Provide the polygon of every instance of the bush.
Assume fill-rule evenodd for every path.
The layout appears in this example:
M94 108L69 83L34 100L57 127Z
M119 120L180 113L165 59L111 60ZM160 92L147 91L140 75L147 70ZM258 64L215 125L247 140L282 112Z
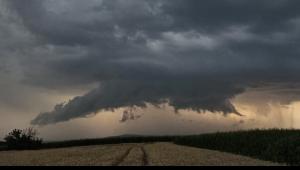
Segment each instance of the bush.
M6 149L6 143L2 141L0 141L0 151L2 151Z
M15 149L19 150L28 149L35 149L41 147L42 145L43 140L42 139L37 137L37 131L32 128L27 129L23 130L16 129L9 133L4 139L9 150L10 149Z

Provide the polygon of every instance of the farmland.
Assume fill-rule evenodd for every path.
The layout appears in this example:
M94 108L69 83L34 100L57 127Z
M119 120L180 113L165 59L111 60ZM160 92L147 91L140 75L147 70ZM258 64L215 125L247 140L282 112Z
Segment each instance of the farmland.
M45 143L34 151L11 151L3 145L0 145L0 165L10 163L21 165L54 165L68 165L140 165L208 165L231 165L235 165L238 163L244 165L256 165L262 163L251 160L262 160L289 165L300 165L300 130L281 130L275 129L273 130L259 130L243 131L220 133L185 136L126 136L112 137L100 139L90 139ZM45 161L38 155L49 155L50 157ZM224 152L232 154L224 156ZM248 157L254 159L244 159Z
M271 166L276 164L272 163L226 153L182 146L180 146L170 143L154 143L152 144L127 144L107 145L76 147L57 149L51 149L31 151L4 151L0 152L0 165L14 165L21 166L25 165L32 166L37 166L41 165L46 166L62 166L66 165L75 166L107 166L111 165L120 166L147 166L160 165L164 166L181 165L215 165L219 166L224 165L230 165L234 166L243 165L256 165Z

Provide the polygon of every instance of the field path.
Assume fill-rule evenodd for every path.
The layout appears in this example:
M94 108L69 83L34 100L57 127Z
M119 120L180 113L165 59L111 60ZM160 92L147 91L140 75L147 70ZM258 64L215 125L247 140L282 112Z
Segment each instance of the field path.
M31 165L35 166L40 165L71 165L89 166L98 165L128 166L177 166L175 165L184 166L186 165L191 166L238 166L246 165L253 166L272 166L277 164L272 163L226 153L177 145L169 143L157 143L153 144L132 144L110 145L97 146L79 147L33 151L8 151L0 152L0 165Z
M117 166L147 166L149 165L149 161L147 155L147 153L144 147L144 145L136 146L129 148L126 153L119 158L121 159L117 159L112 165Z

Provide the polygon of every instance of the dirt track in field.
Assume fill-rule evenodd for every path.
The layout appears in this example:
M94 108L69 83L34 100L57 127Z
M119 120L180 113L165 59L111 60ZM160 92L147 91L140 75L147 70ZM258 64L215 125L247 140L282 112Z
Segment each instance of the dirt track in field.
M169 143L157 143L155 144L132 144L110 145L97 146L77 147L61 149L54 149L34 151L8 151L0 152L0 165L18 165L22 166L30 165L37 166L41 165L46 166L62 166L66 165L75 166L151 166L241 166L245 165L252 166L272 166L277 164L264 161L257 160L241 156L231 154L208 150L182 146Z

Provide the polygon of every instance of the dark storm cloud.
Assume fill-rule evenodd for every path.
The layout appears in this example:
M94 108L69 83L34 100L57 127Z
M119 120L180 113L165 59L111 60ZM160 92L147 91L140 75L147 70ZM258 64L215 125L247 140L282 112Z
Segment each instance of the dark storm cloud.
M148 80L142 81L115 81L103 83L101 87L81 97L77 97L66 104L57 105L53 112L41 114L31 123L41 125L63 121L67 121L73 119L73 118L84 117L91 114L95 114L100 110L112 110L116 108L127 107L146 107L146 103L150 103L158 106L163 103L168 102L177 110L184 109L192 109L200 112L204 110L215 112L234 113L239 114L235 109L228 99L238 93L242 92L242 89L232 87L225 84L221 89L218 85L207 84L197 80L193 81L187 80L177 80L159 81Z
M275 1L269 0L253 0L255 1L243 0L239 1L233 0L227 0L217 1L219 0L206 1L188 0L188 2L180 0L174 0L174 1L167 3L165 7L165 11L176 18L175 22L176 21L181 24L184 29L189 28L195 28L218 30L223 27L239 24L244 25L254 25L254 29L267 33L271 30L278 30L285 26L287 20L299 16L298 7L300 2L296 0L279 0Z
M54 111L40 114L32 123L42 125L70 120L75 118L88 116L102 110L107 110L129 106L136 106L145 107L145 102L157 105L167 101L176 109L192 109L198 111L208 110L214 112L234 113L239 114L230 102L233 97L243 92L245 88L258 84L269 83L294 83L299 81L297 74L300 70L299 46L300 30L300 13L298 9L300 5L299 0L221 0L122 0L91 0L87 1L75 0L71 1L63 0L29 0L25 1L7 0L7 8L20 18L21 24L31 37L31 46L22 51L21 67L24 74L23 81L29 84L51 89L71 88L75 86L94 83L100 83L99 87L83 96L75 98L67 103L55 106ZM21 46L17 49L25 49Z

